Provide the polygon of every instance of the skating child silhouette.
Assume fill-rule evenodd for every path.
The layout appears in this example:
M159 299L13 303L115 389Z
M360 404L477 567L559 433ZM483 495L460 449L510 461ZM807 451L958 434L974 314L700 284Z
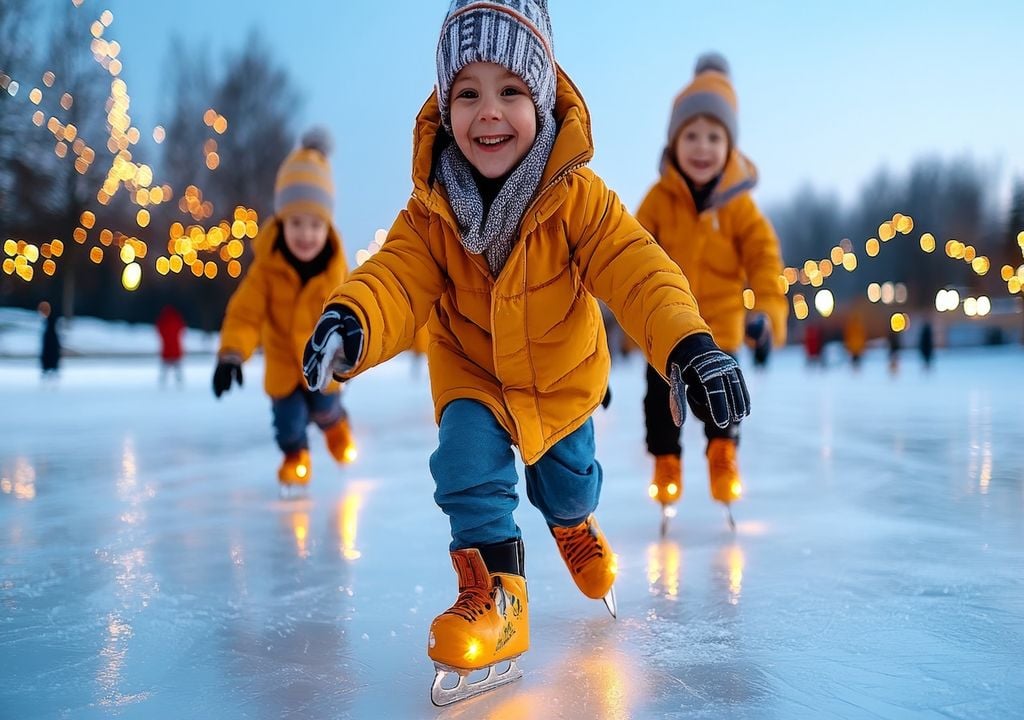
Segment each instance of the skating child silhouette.
M784 345L788 304L780 282L782 267L778 240L768 220L760 212L749 193L758 180L755 167L738 149L737 102L725 58L712 52L699 58L694 78L674 101L661 163L661 177L642 202L636 217L684 272L717 345L735 357L745 339L754 349L755 363L764 364L772 344ZM647 368L647 393L645 399L646 443L656 463L648 493L666 509L681 498L683 490L680 433L667 406L670 390L661 365L655 363ZM731 422L724 426L705 422L711 495L727 506L740 498L742 488L736 457L740 423ZM742 295L747 287L754 292L753 309L748 316Z
M265 222L253 243L254 259L228 304L221 332L218 361L213 378L213 391L218 398L235 383L242 384L242 365L261 344L265 355L264 389L271 399L276 442L285 456L277 474L283 493L310 483L311 467L306 429L311 420L324 431L328 448L338 463L354 460L355 447L346 411L340 401L340 389L337 382L326 382L313 391L306 388L302 376L302 353L306 340L316 324L325 301L332 289L347 277L347 265L340 236L333 224L333 185L328 159L330 140L324 131L315 129L303 135L301 147L290 154L281 165L275 184L275 215Z
M604 300L653 364L667 376L675 368L677 402L688 393L696 413L723 425L747 414L747 393L735 361L714 345L682 274L587 164L593 153L589 114L580 93L555 62L549 16L543 0L455 1L444 21L437 50L437 87L417 117L414 137L412 197L391 228L384 246L335 290L306 348L304 370L311 389L357 374L410 347L417 327L429 323L428 361L440 442L430 459L437 503L451 521L451 557L458 577L458 599L431 624L427 651L439 670L431 697L441 705L517 678L515 667L471 687L463 682L470 671L517 657L530 646L523 543L512 513L518 502L513 448L517 446L525 465L527 497L542 513L577 586L588 598L604 599L614 614L615 557L595 519L603 473L596 459L592 415L605 395L610 361L597 298ZM460 674L460 684L449 691L440 685L447 670Z

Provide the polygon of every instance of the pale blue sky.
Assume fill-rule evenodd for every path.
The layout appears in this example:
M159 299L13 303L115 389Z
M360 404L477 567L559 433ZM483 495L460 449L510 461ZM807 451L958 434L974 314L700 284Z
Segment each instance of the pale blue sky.
M696 55L717 48L729 58L740 102L740 148L757 163L762 177L756 196L764 206L787 197L805 181L849 200L881 164L902 172L913 158L932 152L947 158L967 154L990 164L1004 188L1011 176L1024 174L1024 34L1024 3L1007 1L954 2L936 0L838 2L742 1L726 3L655 0L610 3L597 0L550 0L557 58L583 92L592 114L597 151L593 166L633 209L654 180L672 98L691 77ZM198 42L237 48L252 25L260 28L307 97L298 124L325 123L335 135L334 169L338 192L337 220L351 251L368 243L375 228L388 226L408 198L411 138L414 117L434 82L434 48L448 0L296 0L264 3L247 0L180 0L161 2L85 0L80 11L96 15L110 7L115 21L106 35L121 42L134 119L146 136L172 98L163 97L159 63L166 60L174 31Z

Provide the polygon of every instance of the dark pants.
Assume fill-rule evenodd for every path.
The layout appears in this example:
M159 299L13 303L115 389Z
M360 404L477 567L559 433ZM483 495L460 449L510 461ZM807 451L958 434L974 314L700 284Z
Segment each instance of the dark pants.
M275 439L280 449L285 453L289 453L308 448L306 428L310 420L322 429L326 429L345 417L345 412L340 403L340 392L327 394L307 389L299 385L289 396L272 399L273 424L275 432Z
M646 441L648 452L653 455L681 455L681 429L674 424L670 408L670 386L652 366L648 365L646 370L647 390L644 400L644 406L646 430ZM739 423L733 423L723 429L707 422L704 426L705 434L708 439L718 438L739 439ZM687 419L693 418L692 412L687 408Z

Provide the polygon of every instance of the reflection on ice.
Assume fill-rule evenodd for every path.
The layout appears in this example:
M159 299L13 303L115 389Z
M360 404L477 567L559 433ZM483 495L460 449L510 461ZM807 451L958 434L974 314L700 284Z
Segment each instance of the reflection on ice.
M667 539L647 546L647 578L650 594L655 595L663 595L674 600L679 596L681 554L681 550L676 542Z
M363 506L364 498L368 491L369 483L357 480L349 485L342 500L337 504L337 516L339 539L339 551L342 557L347 560L355 560L361 557L361 552L357 549L356 544L359 516Z
M8 478L6 467L0 468L0 491L5 494L12 495L19 500L33 500L37 494L35 485L36 477L35 469L26 457L17 457L14 462L13 470Z

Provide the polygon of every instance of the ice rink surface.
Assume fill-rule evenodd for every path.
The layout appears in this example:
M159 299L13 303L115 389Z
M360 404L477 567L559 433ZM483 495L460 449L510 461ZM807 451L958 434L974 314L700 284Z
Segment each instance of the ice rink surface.
M184 388L158 389L156 360L69 360L56 387L41 387L34 361L0 361L0 718L25 718L1013 718L1024 712L1024 349L1014 348L942 352L928 374L909 351L897 376L890 375L879 350L856 375L847 365L809 372L796 348L775 355L768 373L747 372L755 413L744 425L740 456L747 494L735 507L735 535L709 497L700 426L685 427L685 496L666 540L658 540L658 510L646 493L652 465L643 448L643 367L636 357L612 369L613 405L595 416L599 453L606 475L598 517L619 557L618 620L576 590L538 513L524 498L516 515L526 540L532 647L521 661L524 680L443 711L427 699L434 668L426 656L427 627L456 597L446 519L434 504L427 460L437 441L425 371L403 356L357 379L345 392L361 456L352 466L338 468L312 428L313 480L308 500L279 501L276 486L277 455L259 359L246 365L246 386L215 402L210 390L211 358L189 360Z

